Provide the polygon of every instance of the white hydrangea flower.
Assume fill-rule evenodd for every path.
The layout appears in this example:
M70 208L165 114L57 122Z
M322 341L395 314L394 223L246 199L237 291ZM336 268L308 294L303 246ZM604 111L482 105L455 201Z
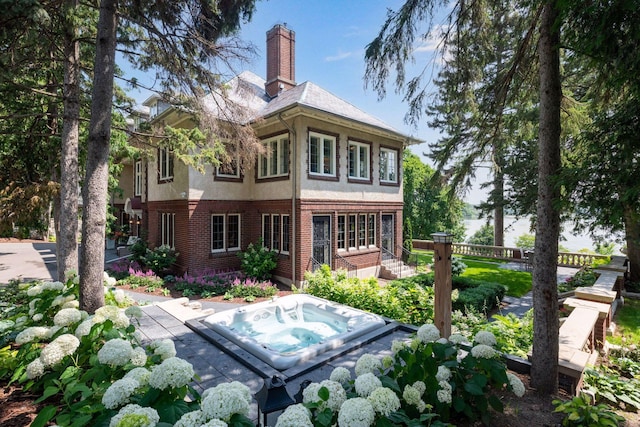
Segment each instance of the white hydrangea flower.
M432 324L423 324L419 329L417 333L417 337L419 341L423 343L434 342L440 338L440 332L436 326Z
M379 387L372 392L368 397L368 399L372 406L375 412L387 417L393 412L397 411L401 407L401 403L398 397L394 391L385 387Z
M391 367L393 365L394 361L393 357L388 355L384 355L381 362L383 367L383 368L387 369Z
M210 390L202 400L201 409L207 419L217 418L228 422L233 414L237 414L248 415L250 402L245 398L244 393L235 387L229 387L224 384L220 384Z
M107 277L105 280L105 284L109 287L112 287L116 285L117 280L115 278L108 276Z
M64 327L80 322L82 317L81 313L78 309L72 308L64 308L57 312L54 317L53 321L56 326Z
M41 360L38 358L29 363L26 368L26 374L29 379L33 379L38 378L43 375L45 371L45 367Z
M32 320L35 322L40 322L43 318L43 314L39 313L37 313L32 316Z
M448 344L448 339L444 338L440 338L434 342L437 342L435 343L444 344Z
M446 381L440 381L439 384L440 388L437 392L437 398L439 402L447 404L451 404L452 400L452 387L450 383Z
M147 355L145 349L142 347L136 347L131 354L131 363L136 366L140 367L145 365L147 361Z
M130 362L133 348L130 342L119 338L115 338L106 342L98 352L98 359L100 363L108 365L122 366Z
M125 328L129 326L130 322L129 318L125 315L123 310L115 306L111 306L107 305L99 308L95 312L94 321L97 323L101 323L108 319L113 322L114 327L119 328Z
M497 354L496 350L492 347L484 344L478 344L471 349L471 355L476 358L494 358Z
M441 381L447 381L451 378L451 373L450 369L443 365L438 365L438 370L436 376L436 380L440 382Z
M450 342L457 345L462 343L466 341L466 339L463 335L459 334L452 334L449 338L449 342Z
M176 351L174 342L170 339L164 339L160 340L156 340L149 346L153 351L154 355L160 355L162 359L167 359L176 356L177 352Z
M163 390L169 387L177 388L185 386L191 382L195 373L191 364L185 360L173 356L172 358L166 359L159 365L153 366L149 380L149 385L159 390Z
M95 323L93 317L89 317L78 325L74 333L77 338L81 338L84 336L89 335L91 329Z
M339 383L344 384L350 381L351 379L351 375L350 371L346 368L342 367L336 367L332 372L330 375L329 379L333 381L335 381Z
M397 340L397 339L392 341L391 350L394 354L395 354L404 349L409 347L409 345L406 341L402 340Z
M125 374L124 378L131 378L135 380L142 386L147 386L151 372L147 369L143 367L136 367L130 371Z
M420 381L417 381L412 385L420 394L421 397L426 391L426 385L424 382Z
M148 407L142 407L136 404L129 404L121 409L115 416L113 416L108 427L123 427L131 425L128 421L132 420L132 415L136 417L136 427L155 427L158 422L159 422L160 418L156 410ZM145 420L144 424L140 424L140 415Z
M410 405L416 406L421 399L422 394L413 386L411 385L406 385L403 391L403 399Z
M378 377L371 373L367 373L357 377L354 384L357 394L361 397L367 397L376 389L382 387L382 383Z
M18 284L18 289L20 290L24 290L28 289L31 285L33 283L29 282L22 282Z
M217 419L213 419L203 424L202 425L201 427L228 427L228 424L225 422L221 420Z
M55 281L51 282L46 282L42 284L42 289L45 290L50 290L63 291L66 289L65 284L59 281Z
M513 374L509 372L508 371L507 375L511 388L513 392L516 396L521 397L525 394L526 390L524 385L520 378Z
M70 301L67 301L60 307L64 309L69 308L73 308L78 309L79 307L79 301L78 300L74 300ZM83 319L86 318L85 312L81 310L81 314Z
M201 410L196 410L194 411L185 413L174 425L173 427L189 427L200 426L206 422L206 418Z
M36 326L32 327L29 327L25 329L18 334L15 339L16 344L22 345L33 341L36 339L40 340L48 338L49 334L49 328L41 326Z
M80 341L73 334L63 334L43 348L40 355L40 359L45 367L54 366L62 361L63 358L74 353L80 344Z
M319 383L312 383L303 390L303 403L313 403L320 402L320 410L323 410L328 407L330 409L334 412L338 410L347 397L344 389L340 383L332 380L324 380ZM321 387L326 387L329 392L329 397L327 401L322 401L318 394Z
M130 402L131 397L140 386L140 384L134 379L125 377L116 381L109 386L102 397L102 404L108 409L115 409Z
M51 338L58 333L57 332L61 330L62 328L63 327L56 325L54 325L49 328L48 335L48 336L46 337Z
M41 298L35 298L31 300L28 305L30 310L29 309L29 314L32 315L35 313L36 307L35 307L38 302L41 301Z
M26 292L28 296L33 297L41 294L43 290L43 287L40 285L35 285L29 288L28 288Z
M240 392L247 402L251 403L253 397L251 393L251 390L244 384L238 381L234 381L227 383L223 383L222 387L234 389Z
M356 361L355 369L356 377L366 373L371 373L378 374L382 367L382 363L378 357L371 354L364 354Z
M143 312L139 306L132 305L132 306L127 307L125 310L125 314L129 317L141 318L143 316Z
M15 321L16 328L17 327L19 327L23 325L29 321L29 317L27 316L19 316Z
M494 334L489 331L480 331L475 335L474 339L474 343L479 344L481 344L494 347L497 343L497 341L494 335Z
M13 328L15 326L15 322L7 319L8 320L0 320L0 333L1 333Z
M372 425L375 419L375 412L373 407L367 399L363 398L353 398L344 402L340 408L338 414L338 427L368 427Z
M313 427L313 424L310 418L311 414L308 408L301 404L297 404L287 407L286 409L278 418L275 427Z

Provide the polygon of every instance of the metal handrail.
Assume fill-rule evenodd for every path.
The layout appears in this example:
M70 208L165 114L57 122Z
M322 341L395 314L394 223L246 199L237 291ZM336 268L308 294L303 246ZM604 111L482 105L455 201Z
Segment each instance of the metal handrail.
M339 265L343 265L345 266L340 268L344 268L347 272L347 277L351 278L353 277L357 277L357 271L358 269L356 265L351 263L339 254L335 254L334 259L336 266Z
M309 269L311 272L315 272L319 269L320 269L323 264L317 260L313 257L311 257L309 261L310 265L311 263L311 268Z
M402 255L401 256L402 261L407 265L415 269L418 265L418 254L414 253L403 246L399 245L398 244L398 249L400 250Z

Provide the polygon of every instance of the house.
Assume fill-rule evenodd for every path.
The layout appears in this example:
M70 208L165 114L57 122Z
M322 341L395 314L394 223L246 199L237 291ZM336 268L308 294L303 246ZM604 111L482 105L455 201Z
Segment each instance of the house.
M244 89L244 102L253 107L254 118L251 122L256 133L271 155L259 155L255 167L243 174L236 168L223 169L211 167L203 174L175 159L169 150L159 149L154 159L136 161L122 172L121 185L126 194L114 203L122 208L121 220L146 230L150 246L171 245L179 252L178 269L192 273L205 270L240 266L237 252L260 240L280 257L273 277L283 282L299 284L303 279L304 273L320 264L329 264L333 269L346 268L362 277L381 274L382 260L401 255L403 194L402 189L402 152L408 144L418 142L311 82L295 83L295 32L282 25L277 25L267 32L267 81L250 72L243 72L228 83L232 90ZM144 103L152 124L161 121L175 127L188 126L190 116L153 96Z

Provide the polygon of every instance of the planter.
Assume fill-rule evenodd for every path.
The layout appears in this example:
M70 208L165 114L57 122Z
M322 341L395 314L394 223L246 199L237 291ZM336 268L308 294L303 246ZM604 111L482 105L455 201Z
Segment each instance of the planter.
M115 239L111 239L107 238L106 241L106 248L107 250L111 249L115 249L116 247L116 241Z

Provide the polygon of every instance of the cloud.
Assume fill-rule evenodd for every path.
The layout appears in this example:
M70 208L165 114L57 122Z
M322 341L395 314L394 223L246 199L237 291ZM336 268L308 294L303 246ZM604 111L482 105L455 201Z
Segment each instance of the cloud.
M339 52L338 54L330 56L325 57L324 61L328 62L331 62L340 61L350 57L354 55L354 52Z

